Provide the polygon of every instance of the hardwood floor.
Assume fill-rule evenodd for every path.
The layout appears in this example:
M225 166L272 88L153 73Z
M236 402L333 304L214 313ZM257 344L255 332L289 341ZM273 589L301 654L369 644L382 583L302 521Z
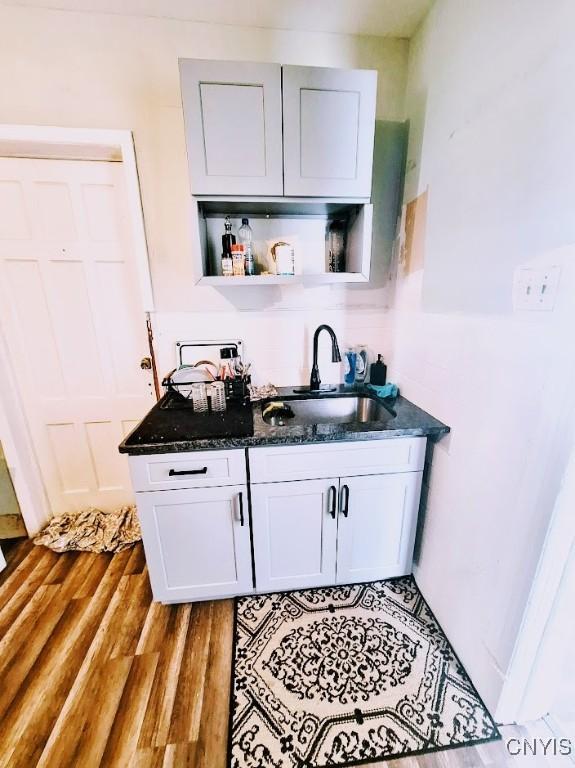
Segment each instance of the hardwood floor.
M57 768L61 766L143 768L224 768L226 760L233 609L232 601L165 606L152 602L142 545L115 555L76 553L57 554L22 539L6 552L8 567L0 576L0 768ZM386 762L387 768L446 768L517 765L507 754L503 742Z

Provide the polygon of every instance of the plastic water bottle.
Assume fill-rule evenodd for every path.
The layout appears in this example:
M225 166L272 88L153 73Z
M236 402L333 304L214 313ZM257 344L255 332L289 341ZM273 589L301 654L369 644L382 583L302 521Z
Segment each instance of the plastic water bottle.
M255 274L254 258L253 251L253 233L251 227L250 227L248 218L242 218L242 225L238 231L239 242L245 246L245 274L251 276Z

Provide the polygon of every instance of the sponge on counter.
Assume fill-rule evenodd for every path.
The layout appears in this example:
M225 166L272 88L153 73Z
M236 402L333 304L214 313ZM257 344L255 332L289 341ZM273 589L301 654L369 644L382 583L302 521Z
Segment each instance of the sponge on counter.
M366 388L374 392L378 397L383 398L393 397L394 398L399 395L399 389L397 385L390 383L383 385L374 385L369 383L365 384Z

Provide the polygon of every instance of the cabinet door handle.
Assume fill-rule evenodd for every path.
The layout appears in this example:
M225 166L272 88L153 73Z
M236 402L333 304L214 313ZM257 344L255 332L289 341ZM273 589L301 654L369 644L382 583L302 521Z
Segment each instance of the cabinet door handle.
M239 504L240 524L243 528L244 524L244 520L243 501L243 493L239 491L238 498Z
M341 494L340 509L343 515L347 518L349 513L349 488L345 483L342 487Z
M331 485L328 492L329 494L329 513L335 521L336 515L336 502L337 492L335 486Z
M175 476L192 475L196 475L207 474L208 468L207 466L200 469L190 470L184 470L180 471L172 469L169 470L169 476L171 477Z

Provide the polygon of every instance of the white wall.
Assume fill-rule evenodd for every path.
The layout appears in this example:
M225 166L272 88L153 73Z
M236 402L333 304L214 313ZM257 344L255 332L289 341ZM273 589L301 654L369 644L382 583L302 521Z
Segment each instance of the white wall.
M0 7L0 69L3 74L0 122L133 129L135 138L150 252L154 294L158 313L155 323L162 374L173 365L173 349L164 347L163 340L209 338L243 334L247 353L254 361L255 371L271 368L278 384L304 380L309 362L303 370L301 353L309 328L328 315L321 308L330 308L330 319L342 330L341 342L368 342L382 322L373 318L382 308L384 292L381 280L370 286L281 287L217 289L194 286L188 179L178 72L178 57L260 60L295 64L375 68L379 70L377 118L389 121L402 120L408 41L333 34L237 27L163 19L10 7ZM284 361L269 361L270 349L278 348L281 332L287 326L291 331Z
M575 685L575 615L572 609L575 592L575 489L575 440L573 446L544 545L535 583L530 595L528 606L512 661L510 678L515 682L506 692L506 699L513 697L519 702L519 719L524 722L537 719L549 713L575 738L575 699L573 692Z
M429 198L424 267L398 278L394 316L392 378L400 383L402 393L450 425L453 432L435 448L416 574L422 589L488 705L496 710L539 554L567 458L573 427L575 240L575 155L572 138L575 121L575 101L566 95L575 70L571 36L575 7L569 0L544 3L537 0L463 3L458 0L439 0L411 43L406 107L411 126L405 197L408 201L428 187ZM562 265L561 285L554 312L512 312L513 268L522 263Z

